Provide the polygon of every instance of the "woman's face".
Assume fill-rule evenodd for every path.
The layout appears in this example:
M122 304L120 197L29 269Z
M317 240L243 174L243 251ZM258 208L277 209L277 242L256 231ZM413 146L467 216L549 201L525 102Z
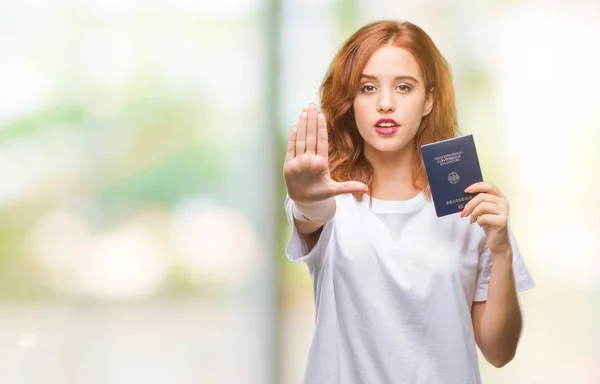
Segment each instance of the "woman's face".
M402 151L411 143L419 127L422 118L430 112L433 104L432 96L426 94L424 83L419 66L412 54L406 50L390 45L386 45L374 52L367 63L362 73L359 88L353 103L356 123L360 134L365 142L365 154L375 151L384 152Z

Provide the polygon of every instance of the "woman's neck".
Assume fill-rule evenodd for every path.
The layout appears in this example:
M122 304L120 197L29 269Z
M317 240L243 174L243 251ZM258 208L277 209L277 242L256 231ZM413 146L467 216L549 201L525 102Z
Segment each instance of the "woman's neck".
M407 145L407 149L395 152L384 152L376 151L371 148L365 147L365 156L373 166L374 172L373 184L371 194L375 198L383 200L408 200L414 197L422 191L414 187L412 175L414 160L412 152L411 145Z

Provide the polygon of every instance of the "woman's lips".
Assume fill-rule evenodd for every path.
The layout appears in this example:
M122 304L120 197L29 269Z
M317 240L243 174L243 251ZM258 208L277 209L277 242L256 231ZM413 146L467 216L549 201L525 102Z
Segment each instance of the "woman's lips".
M385 136L389 136L394 134L399 128L398 126L394 126L392 127L375 127L375 131L379 134Z
M398 129L399 127L398 123L393 119L391 118L380 118L375 124L375 129L378 134L385 136L393 135Z

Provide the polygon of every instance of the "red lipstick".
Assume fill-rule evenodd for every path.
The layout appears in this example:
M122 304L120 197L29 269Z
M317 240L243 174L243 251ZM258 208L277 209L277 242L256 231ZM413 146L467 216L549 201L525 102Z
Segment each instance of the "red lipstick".
M389 118L382 118L377 121L375 125L375 129L377 133L384 136L388 136L393 134L398 130L399 126L397 122L393 119Z

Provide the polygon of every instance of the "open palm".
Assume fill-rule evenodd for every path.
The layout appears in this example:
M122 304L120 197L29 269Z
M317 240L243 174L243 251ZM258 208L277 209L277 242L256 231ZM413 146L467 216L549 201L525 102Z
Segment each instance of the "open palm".
M326 121L323 113L318 112L315 105L311 104L308 109L303 110L297 125L291 129L289 137L283 171L288 194L292 200L305 205L316 203L344 193L364 192L368 189L365 184L356 181L340 182L333 181L330 177L328 161L328 142Z

